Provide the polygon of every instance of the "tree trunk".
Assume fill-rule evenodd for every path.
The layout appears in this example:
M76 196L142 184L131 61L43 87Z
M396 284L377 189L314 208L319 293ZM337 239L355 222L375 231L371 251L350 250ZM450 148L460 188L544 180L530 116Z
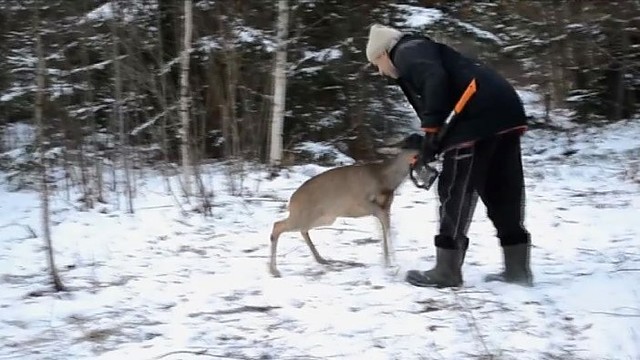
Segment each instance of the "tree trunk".
M181 155L183 171L183 189L186 196L188 197L192 195L192 167L189 137L190 131L189 125L190 121L189 116L189 65L193 26L192 17L192 0L185 0L184 5L184 39L183 50L181 56L181 72L180 95L180 109L181 127L180 131L181 143Z
M80 142L79 155L79 159L81 171L81 178L84 203L86 208L90 209L94 208L96 189L93 176L91 177L88 157L91 158L85 152L86 146L84 136L82 136ZM83 93L83 101L87 107L91 106L93 102L93 85L91 79L91 72L85 69L84 74L84 80L86 83L86 89ZM89 59L85 39L83 39L81 46L81 58L83 68L89 66ZM88 112L88 121L93 137L97 132L94 112ZM93 155L96 162L98 161L97 150L94 141L94 153ZM96 178L101 175L96 172Z
M45 60L42 47L42 40L40 34L38 6L40 4L36 1L34 5L34 28L36 35L36 54L38 61L37 65L35 107L34 119L37 127L37 145L40 162L39 166L40 172L40 189L41 211L41 225L47 253L48 266L55 291L65 291L66 289L62 283L55 264L54 252L51 235L50 223L49 196L47 166L45 156L45 136L43 116L43 110L45 91Z
M157 0L158 12L158 35L162 49L160 59L164 65L173 61L179 54L179 41L178 36L179 18L175 14L179 11L180 3L174 0ZM168 67L164 75L166 95L172 99L177 94L176 90L178 87L178 71L174 70L174 67Z
M237 103L237 93L240 76L239 69L242 57L234 43L238 34L234 34L232 21L228 19L235 15L237 4L235 6L227 6L224 14L219 6L217 9L217 15L220 32L220 39L222 43L221 50L221 55L224 60L219 73L219 77L214 77L216 81L213 86L218 87L214 92L220 99L220 105L219 105L222 123L222 135L224 139L224 156L228 158L234 158L241 155L241 138L236 109Z
M114 113L117 118L120 146L120 153L125 179L124 184L125 196L127 200L127 213L134 213L133 204L133 199L129 161L129 155L128 136L125 130L125 123L124 112L122 106L122 77L120 65L119 42L119 35L118 33L120 21L124 18L118 1L112 2L116 8L114 12L117 18L113 21L112 28L113 40L112 45L113 55L115 99L114 104Z
M287 40L289 16L288 0L278 0L278 7L277 32L277 46L275 67L273 74L274 80L272 121L271 128L271 134L269 162L271 166L280 166L283 154L283 133L286 97L286 84L287 76L286 72L287 64Z
M225 101L223 114L223 118L226 123L227 133L223 136L230 138L228 150L228 154L232 157L240 156L241 149L240 138L240 134L238 126L236 110L236 104L237 100L236 93L238 85L239 71L238 67L239 57L236 49L231 45L229 45L225 52L226 63L225 81L227 84Z
M618 43L617 49L619 48L616 55L619 66L615 83L613 100L614 104L613 120L619 120L626 117L626 104L625 100L626 88L626 74L628 71L628 65L627 60L631 55L629 51L630 41L627 31L627 27L630 26L628 14L626 9L622 7L620 15L622 19L618 20L617 29L617 33L615 37Z

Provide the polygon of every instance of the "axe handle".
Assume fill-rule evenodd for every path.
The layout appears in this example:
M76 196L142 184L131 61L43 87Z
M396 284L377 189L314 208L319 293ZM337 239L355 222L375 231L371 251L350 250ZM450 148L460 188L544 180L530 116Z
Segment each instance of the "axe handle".
M438 133L437 138L439 142L443 139L451 125L452 120L463 110L467 103L477 90L475 77L473 78L463 93L453 109L445 120L442 127Z
M476 87L476 83L475 78L473 78L456 104L454 108L454 112L457 114L461 112L470 98L474 95L477 89Z
M475 93L477 91L475 78L473 78L463 93L453 109L445 120L442 127L437 134L437 139L438 143L441 142L451 125L452 120L463 110L469 100ZM410 170L409 174L412 181L418 188L428 190L435 181L439 174L436 169L429 166L429 172L427 179L418 179L419 174L423 174L426 166L419 161L419 155L416 155L412 160L410 164ZM418 176L413 174L417 172Z

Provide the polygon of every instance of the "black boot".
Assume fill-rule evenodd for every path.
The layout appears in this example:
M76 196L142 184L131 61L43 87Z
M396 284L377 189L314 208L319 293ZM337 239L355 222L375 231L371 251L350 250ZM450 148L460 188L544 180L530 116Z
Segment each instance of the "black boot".
M406 275L406 281L414 286L427 287L456 287L462 285L463 281L462 277L461 268L462 260L464 252L459 249L452 249L436 248L436 264L433 269L425 271L413 270L408 271Z
M503 246L504 262L505 270L498 274L490 274L485 277L485 281L499 281L527 286L533 286L533 277L530 268L530 244L526 243L507 246Z
M463 266L466 255L467 250L469 246L469 238L465 236L464 236L459 239L460 263L460 269Z

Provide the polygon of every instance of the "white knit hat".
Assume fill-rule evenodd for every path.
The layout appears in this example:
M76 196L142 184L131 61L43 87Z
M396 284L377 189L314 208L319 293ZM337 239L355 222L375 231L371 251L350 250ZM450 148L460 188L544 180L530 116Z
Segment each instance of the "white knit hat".
M378 24L373 24L370 28L368 42L366 48L366 55L369 62L371 62L383 53L392 49L403 35L403 33L396 29L386 26Z

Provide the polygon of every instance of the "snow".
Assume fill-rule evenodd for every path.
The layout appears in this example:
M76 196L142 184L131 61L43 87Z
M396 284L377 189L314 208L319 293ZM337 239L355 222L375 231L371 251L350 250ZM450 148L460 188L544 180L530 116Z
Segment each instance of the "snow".
M533 236L532 263L536 283L533 288L483 281L483 275L501 269L502 259L493 230L480 204L470 231L472 242L464 267L465 285L458 289L427 289L411 287L402 280L407 269L428 267L435 261L432 240L436 226L435 191L423 192L407 181L399 188L392 210L393 262L390 268L382 266L379 226L373 218L339 219L334 225L310 231L321 255L360 266L316 264L299 234L286 232L279 240L278 267L284 277L272 278L267 271L271 223L286 216L286 200L303 181L328 168L312 165L291 167L272 179L258 168L246 172L241 197L229 193L229 171L221 164L211 164L204 173L214 190L212 218L181 211L174 197L165 190L165 179L146 170L138 175L134 215L118 210L115 193L94 210L80 211L77 203L66 199L62 189L52 197L53 241L62 278L70 292L29 297L48 288L42 238L33 238L31 230L40 235L38 195L31 191L11 192L1 187L0 217L0 358L153 359L177 351L163 359L196 359L205 354L231 358L329 358L354 359L423 358L472 359L492 356L507 359L571 358L576 359L632 359L640 357L640 300L638 292L640 261L637 251L639 233L640 183L622 176L640 153L640 123L636 120L585 130L572 130L566 135L531 129L523 140L528 195L527 224ZM306 151L329 152L327 144L305 144ZM576 150L572 156L561 155L568 150ZM187 210L196 206L181 203Z
M195 40L196 48L203 52L209 52L217 50L222 48L218 40L213 36L204 36ZM177 57L172 63L177 63L179 58Z
M315 73L324 69L325 67L321 65L318 65L302 67L303 64L312 60L316 62L326 63L338 59L343 56L343 52L337 48L343 44L341 44L333 48L329 48L316 51L304 51L302 57L297 61L290 63L288 70L291 73L295 72L302 73ZM350 38L347 42L351 42Z
M480 28L472 24L465 22L461 21L457 21L457 24L462 27L467 31L474 33L477 38L489 40L494 42L498 45L504 45L504 42L496 35L488 31L480 29Z
M428 27L436 23L445 17L444 13L439 9L401 4L393 4L393 6L401 10L403 13L402 19L395 22L394 26L405 27L413 29ZM484 30L473 24L464 21L454 20L456 25L461 27L466 31L473 33L477 38L489 40L494 42L499 45L504 45L504 41L494 34L488 31Z
M19 87L15 86L5 91L7 92L3 93L5 94L0 94L0 102L8 102L14 100L14 99L34 90L35 90L35 87L31 86L27 87Z
M196 47L199 51L206 52L216 51L225 47L223 46L229 46L232 44L237 45L251 43L260 43L263 48L266 52L273 52L276 48L276 43L271 37L265 34L262 30L243 25L237 24L233 27L233 40L227 44L221 43L219 39L214 36L207 35L195 40Z
M91 21L101 21L110 20L114 18L113 9L113 4L110 2L108 2L87 13L86 18Z
M264 34L260 30L247 26L238 26L234 29L234 33L238 41L248 43L254 42L259 40L263 41L265 45L270 45L274 47L272 43L268 43Z
M402 26L412 28L418 28L428 26L442 19L444 15L442 11L437 9L401 4L394 4L393 6L401 10L406 14L403 20L396 23L396 26Z
M5 124L2 128L2 149L16 149L23 148L31 144L35 141L36 133L35 127L30 124L20 122L16 123Z
M117 6L114 10L114 3L111 1L97 7L86 14L83 19L79 20L81 25L87 21L99 22L112 20L117 16L115 13ZM123 15L123 21L128 23L136 20L137 13L147 13L156 8L156 4L152 2L148 3L138 3L134 2L125 5L121 10Z
M332 48L326 48L328 49L323 49L319 51L304 51L303 57L299 62L303 62L307 60L312 59L319 62L327 62L332 60L339 59L343 55L341 50Z
M81 209L76 188L68 199L62 185L51 198L52 230L57 265L68 292L47 293L49 279L39 220L40 210L38 194L29 190L11 191L0 172L0 326L0 359L199 359L205 356L234 359L431 359L546 359L640 359L640 258L638 254L640 194L640 123L637 119L595 128L564 126L566 133L530 130L523 139L528 206L526 210L527 225L533 237L532 264L536 285L532 288L482 281L485 274L502 269L502 257L493 229L480 204L469 233L472 242L463 269L466 283L460 289L428 289L411 287L402 280L407 269L428 268L433 264L437 208L435 189L425 193L406 181L398 190L392 209L393 264L390 268L383 267L379 226L373 218L339 219L334 225L312 230L310 235L322 256L351 263L325 266L315 263L300 234L286 233L279 239L278 266L284 277L275 279L267 272L271 223L285 217L287 199L301 183L328 168L315 165L292 166L273 179L262 169L248 166L244 179L222 164L209 164L204 168L205 184L213 187L213 217L206 218L190 210L197 204L187 204L165 188L168 179L176 192L178 178L166 178L148 169L136 169L135 215L124 213L124 200L112 192L92 210ZM4 129L5 156L16 156L33 137L32 127L16 124ZM408 15L398 26L425 27L444 16L438 10L398 4ZM302 143L298 149L322 156L331 155L344 164L353 162L327 143ZM238 28L235 34L241 41L259 41L272 50L274 45L260 32L250 28ZM533 90L520 90L530 115L542 115L541 100ZM100 21L113 18L110 2L87 14L87 20ZM342 55L339 50L306 53L317 61L328 61ZM463 22L464 27L496 42L500 38ZM199 46L215 49L217 42L203 37ZM0 97L3 102L22 93L16 90ZM552 112L554 123L567 121Z
M143 123L139 125L132 130L130 131L130 135L136 136L137 135L142 131L155 124L156 121L166 115L166 111L164 111L156 115ZM174 110L176 106L171 106L166 110Z
M339 151L332 145L328 143L311 142L303 142L297 145L294 150L299 151L303 151L311 154L314 156L310 160L316 161L321 159L324 157L328 157L332 159L335 164L344 165L348 165L354 162L351 158L345 155Z

